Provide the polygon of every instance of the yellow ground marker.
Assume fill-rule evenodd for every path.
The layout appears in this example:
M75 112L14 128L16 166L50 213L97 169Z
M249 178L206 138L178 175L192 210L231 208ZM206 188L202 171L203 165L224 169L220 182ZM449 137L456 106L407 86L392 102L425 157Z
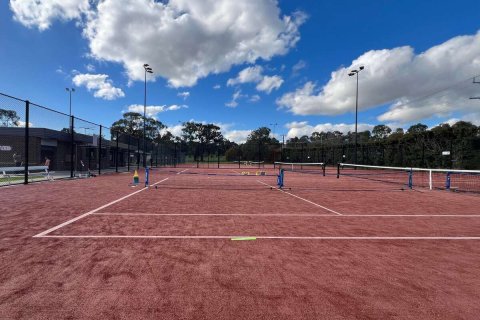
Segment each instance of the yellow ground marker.
M233 241L249 241L256 240L256 237L235 237L230 239Z

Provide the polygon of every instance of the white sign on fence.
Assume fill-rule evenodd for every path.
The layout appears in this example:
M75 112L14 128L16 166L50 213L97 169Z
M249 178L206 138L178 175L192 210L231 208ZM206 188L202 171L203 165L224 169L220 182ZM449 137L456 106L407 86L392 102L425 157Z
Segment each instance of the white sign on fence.
M450 151L443 151L442 154L443 156L447 156L450 155Z
M0 146L0 151L11 151L12 149L12 147L10 146Z

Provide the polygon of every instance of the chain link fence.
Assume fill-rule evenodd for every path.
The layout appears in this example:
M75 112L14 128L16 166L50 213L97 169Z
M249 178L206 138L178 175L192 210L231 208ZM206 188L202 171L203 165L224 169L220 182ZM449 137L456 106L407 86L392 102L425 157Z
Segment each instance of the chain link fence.
M0 93L0 186L15 184L59 179L84 178L112 172L126 172L135 170L145 166L174 166L185 161L185 156L175 143L144 141L142 137L137 137L82 119L24 100Z

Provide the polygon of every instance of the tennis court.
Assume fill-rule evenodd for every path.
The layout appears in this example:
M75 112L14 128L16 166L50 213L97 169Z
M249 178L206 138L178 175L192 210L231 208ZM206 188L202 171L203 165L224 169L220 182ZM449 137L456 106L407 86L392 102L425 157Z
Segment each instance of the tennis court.
M101 176L96 178L16 186L2 189L3 207L0 250L2 258L1 266L0 313L8 318L42 319L46 318L191 319L263 319L434 318L438 319L473 318L479 313L480 264L480 197L478 193L403 187L387 182L346 175L337 178L337 167L315 168L285 171L285 188L276 189L278 167L266 164L259 167L198 168L193 165L151 170L149 188L131 186L131 173Z

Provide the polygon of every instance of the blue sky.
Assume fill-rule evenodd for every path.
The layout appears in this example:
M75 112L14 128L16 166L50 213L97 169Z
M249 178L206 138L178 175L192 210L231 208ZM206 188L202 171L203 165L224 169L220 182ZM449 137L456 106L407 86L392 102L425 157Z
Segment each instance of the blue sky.
M68 113L68 94L64 87L75 87L72 102L74 115L108 126L129 110L143 110L143 63L149 63L155 72L147 84L149 113L168 125L174 134L179 134L179 123L191 120L218 123L229 139L243 141L250 130L267 125L278 135L295 136L323 130L353 131L355 103L355 79L347 76L350 70L364 64L365 68L359 75L359 128L367 130L380 123L406 128L413 123L422 122L430 126L462 119L480 124L480 102L468 98L480 94L480 85L472 84L471 77L480 74L480 3L476 1L387 1L285 1L256 0L248 1L212 0L198 1L176 0L167 1L137 0L114 1L62 0L14 0L0 2L0 92L26 99Z

